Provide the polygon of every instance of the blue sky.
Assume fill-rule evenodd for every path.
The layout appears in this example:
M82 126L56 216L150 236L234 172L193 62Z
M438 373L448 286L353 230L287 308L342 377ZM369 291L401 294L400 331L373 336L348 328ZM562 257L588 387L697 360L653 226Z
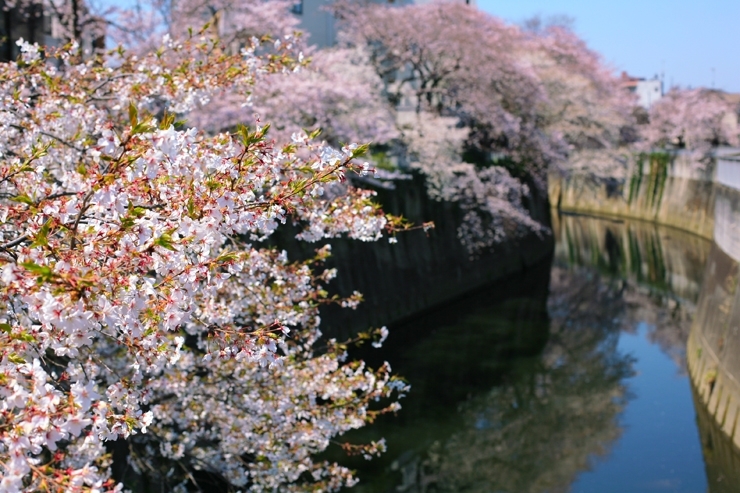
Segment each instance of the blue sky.
M555 15L566 15L575 18L574 30L616 70L626 70L630 75L648 77L665 72L666 90L672 83L684 87L711 87L714 78L714 87L732 92L740 92L740 0L609 0L477 0L479 9L514 23L518 23L538 13L544 18Z

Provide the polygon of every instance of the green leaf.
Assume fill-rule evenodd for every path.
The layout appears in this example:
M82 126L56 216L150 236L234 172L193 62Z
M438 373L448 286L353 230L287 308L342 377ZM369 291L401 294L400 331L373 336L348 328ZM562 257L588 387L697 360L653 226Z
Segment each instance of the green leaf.
M0 332L9 333L12 331L12 328L10 324L5 323L1 323L0 326Z
M53 87L55 85L53 79L49 74L44 71L43 71L39 73L49 87Z
M254 144L258 143L264 140L264 136L266 135L270 128L270 124L268 123L258 131L252 132L251 133L247 127L241 124L237 125L237 135L239 136L242 143L245 147L249 147Z
M133 135L137 134L153 132L156 128L150 124L146 122L140 122L132 126L131 134Z
M30 343L36 342L36 340L33 336L33 335L27 332L23 332L14 335L10 338L14 339L19 340Z
M121 230L127 230L134 226L136 219L143 217L146 213L146 209L142 207L136 206L135 206L130 202L127 208L127 215L121 219Z
M133 217L129 216L126 216L121 219L121 230L125 231L128 230L134 226L135 222Z
M19 364L23 364L26 363L26 360L20 356L14 353L12 353L8 355L8 359L13 363Z
M224 263L234 261L238 259L238 254L235 252L228 252L221 255L216 259L217 263Z
M155 240L153 244L172 251L176 250L174 246L172 236L168 233L163 233L160 237Z
M30 205L34 205L35 203L28 195L22 194L24 195L19 195L11 198L10 200L15 202L24 203Z
M361 144L363 145L358 145L352 152L351 156L353 157L351 158L356 158L364 155L368 152L369 146L368 144Z
M33 262L25 262L21 264L25 269L34 274L38 275L37 282L40 284L51 281L55 275L52 269L48 266L43 266L36 264Z
M136 127L138 123L138 111L136 107L133 103L134 102L130 102L128 110L129 113L130 123L132 127Z
M48 246L48 235L51 229L51 221L49 218L40 229L33 242L30 246L32 248L43 246Z
M289 183L289 186L293 192L301 189L305 187L308 181L307 179L297 179Z
M186 205L189 217L194 218L196 218L196 213L195 215L196 209L195 204L191 196L188 200Z
M165 130L171 126L175 124L175 116L165 110L165 111L159 126L160 129Z

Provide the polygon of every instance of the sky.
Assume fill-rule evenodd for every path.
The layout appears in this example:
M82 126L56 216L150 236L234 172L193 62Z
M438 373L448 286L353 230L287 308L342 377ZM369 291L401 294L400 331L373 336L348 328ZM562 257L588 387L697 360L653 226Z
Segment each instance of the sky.
M740 93L740 0L542 0L477 0L478 9L517 24L538 13L542 18L565 15L574 18L573 30L594 50L600 53L608 64L618 71L627 71L630 75L649 78L664 73L665 89L675 85L683 87L709 87Z

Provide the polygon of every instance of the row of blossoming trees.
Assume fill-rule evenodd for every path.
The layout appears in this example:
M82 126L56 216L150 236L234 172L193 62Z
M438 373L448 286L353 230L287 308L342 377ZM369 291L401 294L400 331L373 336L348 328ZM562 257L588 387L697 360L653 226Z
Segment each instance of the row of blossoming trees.
M349 1L334 4L341 27L339 47L314 53L312 66L298 77L275 74L267 94L255 93L256 109L269 119L282 121L285 136L299 127L322 128L330 142L371 141L375 146L377 164L390 161L400 168L419 170L425 177L429 196L456 202L466 212L457 234L472 254L524 234L546 232L546 227L532 215L532 203L545 195L546 172L553 169L602 177L624 175L636 152L690 150L705 159L717 145L738 145L737 107L714 90L673 90L646 114L598 55L565 26L553 25L521 29L472 8L450 3L396 7L373 4L359 6ZM223 125L235 105L225 99L220 114L208 117Z
M376 369L346 358L346 345L321 339L319 309L325 303L356 304L361 298L335 299L325 287L337 272L320 267L331 251L320 247L313 258L297 261L263 244L286 221L298 225L296 239L313 242L341 236L372 242L405 226L372 203L372 192L350 186L356 176L374 172L373 164L423 172L430 196L459 203L465 212L458 236L474 253L521 233L546 231L527 209L531 196L544 193L546 169L567 163L600 171L623 165L628 144L695 147L731 143L738 137L726 122L727 104L718 96L699 91L673 92L651 113L649 125L635 126L633 104L606 66L571 31L555 25L540 31L522 30L463 5L437 4L399 8L345 3L335 5L344 28L339 47L315 52L292 34L296 24L284 0L203 3L189 1L153 3L130 11L107 11L107 21L123 46L109 53L83 57L75 44L54 52L20 42L21 58L0 68L0 370L0 491L112 491L124 488L184 491L210 484L224 490L332 491L356 482L351 470L314 457L339 436L399 407L395 401L407 388L386 366ZM72 41L91 13L78 10L78 2L55 2ZM348 452L369 455L382 451L383 443L343 445ZM361 159L368 147L348 142L371 143L370 165ZM385 338L384 329L360 338Z

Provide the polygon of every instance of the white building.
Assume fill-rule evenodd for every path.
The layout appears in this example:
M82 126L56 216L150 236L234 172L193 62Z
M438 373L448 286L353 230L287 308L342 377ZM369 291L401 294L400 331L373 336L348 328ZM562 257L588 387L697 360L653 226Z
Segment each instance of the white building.
M647 110L657 101L663 97L663 81L656 76L654 79L648 79L629 76L626 72L622 72L621 77L622 87L637 95L638 104Z
M661 80L656 78L654 79L638 81L635 92L638 97L638 104L644 108L648 109L657 101L663 97L663 85Z

